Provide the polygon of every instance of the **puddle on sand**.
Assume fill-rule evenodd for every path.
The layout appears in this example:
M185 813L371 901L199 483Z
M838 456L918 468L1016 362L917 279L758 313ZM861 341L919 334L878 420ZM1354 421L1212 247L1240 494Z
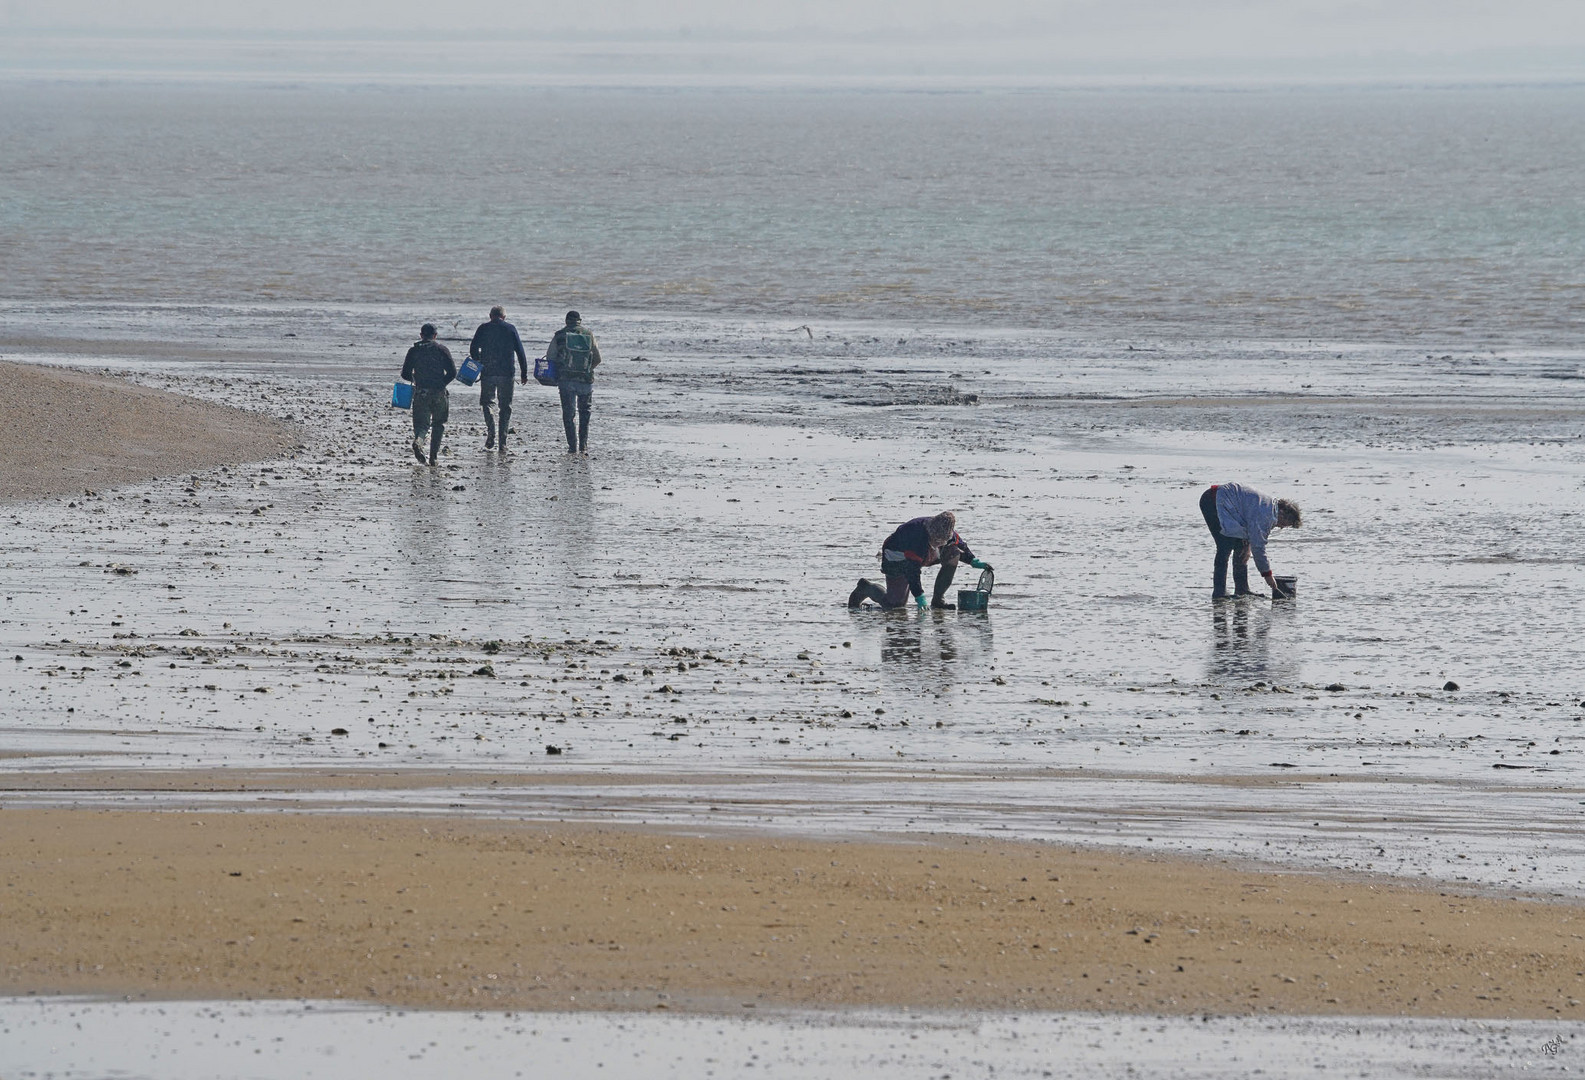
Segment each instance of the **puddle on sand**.
M6 508L0 629L0 729L9 751L0 774L83 768L324 765L509 770L520 777L607 772L656 775L655 796L631 814L710 826L731 815L666 793L676 777L757 819L852 829L920 827L1243 855L1578 893L1584 684L1580 402L1557 394L1581 359L1571 354L1439 357L1382 347L1133 344L852 324L817 327L814 338L764 323L630 316L597 324L605 352L590 458L565 456L552 392L519 388L515 453L486 456L472 392L454 392L449 453L436 471L405 460L405 418L384 405L412 311L290 308L225 311L226 340L203 337L213 311L105 309L69 311L74 352L7 354L84 361L81 342L115 336L93 361L159 384L306 422L308 447L295 459ZM964 536L999 572L989 614L846 611L841 602L897 520L944 505L958 510ZM1272 542L1274 564L1302 581L1298 605L1209 603L1209 545L1195 503L1205 484L1237 477L1301 502L1307 525ZM9 306L25 341L64 336L47 313ZM578 800L524 789L510 812L571 812ZM382 327L385 343L344 349L347 319ZM461 794L447 803L503 813L501 799ZM356 799L421 806L423 792Z
M1090 1014L900 1014L875 1011L745 1013L754 1002L724 1002L743 1016L624 1012L508 1014L393 1010L324 1002L172 1002L153 1004L56 999L0 999L0 1031L9 1077L84 1080L107 1075L185 1080L239 1077L292 1080L355 1075L391 1078L465 1075L483 1080L539 1076L575 1078L770 1076L804 1078L856 1075L905 1078L976 1075L1041 1078L1156 1078L1176 1080L1333 1075L1469 1078L1572 1075L1585 1027L1576 1023L1357 1018L1115 1017Z

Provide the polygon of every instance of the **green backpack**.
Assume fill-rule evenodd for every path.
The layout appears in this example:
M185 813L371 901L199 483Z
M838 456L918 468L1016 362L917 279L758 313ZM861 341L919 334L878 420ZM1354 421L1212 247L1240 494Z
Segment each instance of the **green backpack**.
M586 330L569 328L565 331L559 374L562 378L577 381L588 381L592 378L594 338Z

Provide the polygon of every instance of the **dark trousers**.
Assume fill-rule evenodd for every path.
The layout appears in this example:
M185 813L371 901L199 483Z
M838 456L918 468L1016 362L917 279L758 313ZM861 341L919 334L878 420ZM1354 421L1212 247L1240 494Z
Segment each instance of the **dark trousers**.
M577 383L567 382L559 385L559 390L564 430L570 453L586 450L592 401L592 383Z
M449 395L443 387L438 389L414 389L411 409L415 443L420 442L427 436L429 441L429 454L432 459L438 454L443 438L445 425L449 417Z
M909 562L904 573L885 573L886 588L882 588L864 578L855 589L854 598L861 602L867 598L885 609L893 609L905 606L911 593L915 587L923 591L919 564ZM938 605L945 603L946 594L954 579L959 560L955 547L942 552L942 558L933 589L933 602Z
M1229 537L1222 532L1216 506L1217 487L1213 486L1205 491L1200 500L1202 514L1216 542L1216 553L1213 564L1213 596L1226 595L1228 561L1232 559L1235 590L1238 594L1249 593L1248 572L1248 546L1245 540Z
M510 430L510 423L514 393L514 383L512 375L502 376L483 376L480 380L480 403L486 421L487 441L494 445L498 437L501 445L505 445L507 434ZM496 404L498 411L498 419L492 411L492 402Z

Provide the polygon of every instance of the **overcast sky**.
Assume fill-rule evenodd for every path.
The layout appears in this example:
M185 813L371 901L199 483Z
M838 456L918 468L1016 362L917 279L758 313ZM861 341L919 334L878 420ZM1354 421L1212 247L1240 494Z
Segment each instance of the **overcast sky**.
M705 43L736 39L821 41L836 47L885 44L919 48L921 56L950 55L953 43L974 46L975 66L995 65L994 41L1007 42L1013 55L1048 58L1052 64L1096 62L1140 66L1160 61L1255 60L1314 58L1448 57L1469 53L1510 53L1508 63L1523 70L1525 54L1550 57L1585 54L1585 0L975 0L789 0L759 4L728 0L417 0L0 0L0 25L9 30L169 34L174 33L486 37L498 35L544 39L569 36Z

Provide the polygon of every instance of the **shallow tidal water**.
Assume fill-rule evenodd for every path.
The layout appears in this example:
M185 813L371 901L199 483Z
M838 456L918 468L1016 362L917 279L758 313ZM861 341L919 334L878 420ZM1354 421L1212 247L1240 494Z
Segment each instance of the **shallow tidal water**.
M812 1078L859 1074L897 1078L979 1076L1193 1080L1204 1078L1352 1076L1467 1079L1575 1075L1582 1027L1577 1023L1360 1018L1117 1017L1083 1013L992 1016L942 1013L802 1012L705 1016L649 1012L497 1014L396 1010L331 1002L169 1002L160 1004L0 998L0 1030L10 1075L22 1080L88 1080L106 1076L184 1080L340 1077L350 1074L396 1078L465 1075L483 1080L539 1076L613 1078L766 1076Z
M8 357L128 372L140 381L291 418L306 426L297 458L6 508L0 629L0 762L5 804L336 807L852 833L958 832L1224 856L1573 895L1585 891L1582 649L1582 354L1550 349L1455 354L1360 344L1098 340L1033 331L588 313L604 351L590 458L566 456L552 390L518 387L515 453L486 456L474 396L455 389L448 452L434 471L407 457L407 416L385 405L410 324L473 325L465 313L359 306L42 305L7 302ZM998 577L989 613L847 611L842 601L897 521L944 506ZM1233 478L1300 502L1306 526L1273 537L1273 565L1301 578L1298 603L1209 601L1210 544L1196 505L1204 486ZM456 782L373 792L302 783L269 793L92 791L81 770L310 769L455 770ZM556 312L515 313L531 348L557 324Z

